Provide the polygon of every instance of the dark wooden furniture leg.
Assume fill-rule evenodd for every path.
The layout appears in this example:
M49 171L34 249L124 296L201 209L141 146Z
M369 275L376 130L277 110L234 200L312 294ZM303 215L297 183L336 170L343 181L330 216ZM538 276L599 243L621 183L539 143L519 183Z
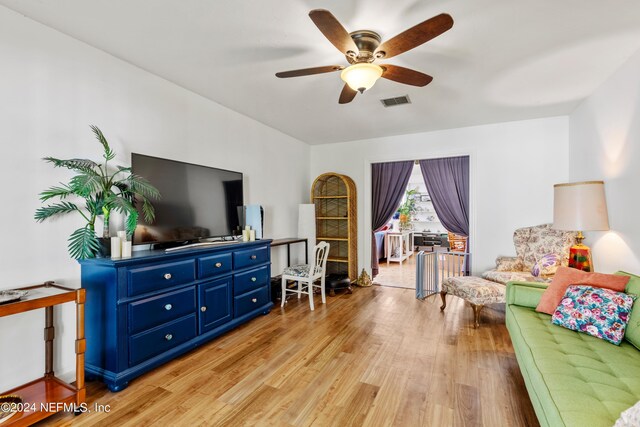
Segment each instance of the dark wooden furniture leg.
M446 307L446 298L447 292L443 291L441 291L440 294L443 303L442 306L440 308L441 312L442 310L443 312Z
M85 357L86 345L84 325L85 315L85 297L86 291L83 289L79 289L76 294L76 343L75 347L76 357L76 386L77 390L76 401L76 405L80 405L85 402L86 393L85 386Z
M53 306L45 307L45 326L44 330L45 350L45 377L54 377L53 364L53 341L55 337L55 331L53 323Z
M474 314L474 328L478 328L479 324L480 314L484 306L485 305L481 305L471 304Z

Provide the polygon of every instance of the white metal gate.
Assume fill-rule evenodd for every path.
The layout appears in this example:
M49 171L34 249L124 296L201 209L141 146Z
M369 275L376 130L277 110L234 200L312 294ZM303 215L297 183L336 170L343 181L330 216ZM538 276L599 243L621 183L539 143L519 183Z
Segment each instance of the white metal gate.
M465 276L469 275L469 264L470 254L461 252L428 252L420 251L416 257L416 298L423 299L429 296L440 292L440 286L443 280L449 277L456 276Z

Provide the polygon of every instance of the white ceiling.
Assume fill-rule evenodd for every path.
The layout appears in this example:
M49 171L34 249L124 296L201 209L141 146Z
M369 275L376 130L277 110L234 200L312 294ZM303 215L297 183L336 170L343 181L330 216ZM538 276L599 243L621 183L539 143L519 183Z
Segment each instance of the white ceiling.
M0 0L5 6L308 143L319 144L567 114L640 48L640 3L636 0L471 0L270 0L55 0ZM421 89L381 79L373 88L345 106L336 103L343 84L338 73L279 80L273 75L278 71L324 65L347 64L344 58L321 34L306 14L313 8L328 8L348 30L370 29L381 33L383 40L443 11L453 15L454 28L424 45L387 61L433 75L435 81ZM413 104L384 109L379 99L408 94Z

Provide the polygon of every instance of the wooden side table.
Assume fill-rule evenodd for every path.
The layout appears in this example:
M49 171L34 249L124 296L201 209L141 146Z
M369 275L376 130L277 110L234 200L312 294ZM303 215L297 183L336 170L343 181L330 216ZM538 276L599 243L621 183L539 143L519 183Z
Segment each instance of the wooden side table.
M14 426L27 426L50 416L57 412L67 410L76 410L85 403L84 366L85 353L84 316L85 290L65 288L52 282L47 282L43 284L18 289L30 291L28 295L16 302L0 305L0 317L8 316L33 310L45 308L45 326L44 330L45 344L45 371L43 377L2 393L0 395L19 395L23 400L23 406L25 410L14 415L3 423L1 427ZM62 381L54 375L53 366L53 341L55 337L55 330L53 322L54 306L69 302L76 302L76 339L75 343L76 361L76 382L75 386Z

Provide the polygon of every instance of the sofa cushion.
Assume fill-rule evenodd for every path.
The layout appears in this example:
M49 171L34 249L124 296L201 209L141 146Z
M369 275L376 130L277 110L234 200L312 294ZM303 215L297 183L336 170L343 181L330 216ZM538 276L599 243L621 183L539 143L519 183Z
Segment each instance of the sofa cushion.
M625 339L635 346L636 348L640 349L640 299L637 299L632 310L625 334ZM629 276L630 278L625 289L626 293L640 296L640 276L622 271L616 273L616 275L620 275Z
M549 315L536 312L531 308L508 304L506 320L521 371L541 426L593 427L612 426L621 413L640 399L640 352L624 340L619 347L593 337L553 325Z
M568 287L576 284L593 286L610 289L620 292L624 291L629 278L624 276L599 273L590 273L567 267L560 267L556 273L550 285L543 294L536 310L543 313L552 314L560 302Z
M547 282L551 281L551 278L541 277L533 277L529 271L525 272L521 271L508 271L488 270L483 273L482 276L485 279L497 282L505 285L509 282L514 281L537 282Z
M588 286L573 285L568 287L564 296L552 316L552 323L563 327L590 335L618 345L622 341L635 298L623 292L617 292L607 289Z

